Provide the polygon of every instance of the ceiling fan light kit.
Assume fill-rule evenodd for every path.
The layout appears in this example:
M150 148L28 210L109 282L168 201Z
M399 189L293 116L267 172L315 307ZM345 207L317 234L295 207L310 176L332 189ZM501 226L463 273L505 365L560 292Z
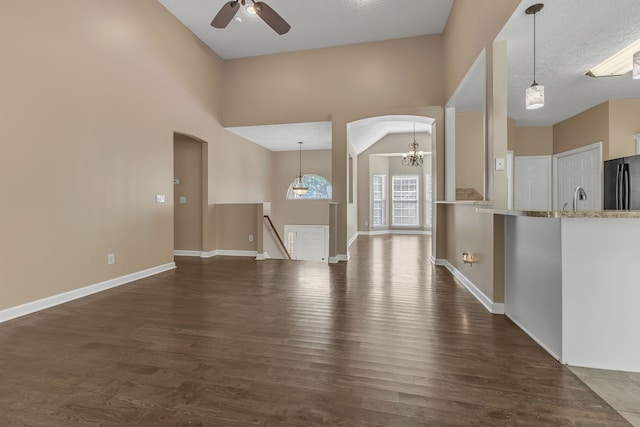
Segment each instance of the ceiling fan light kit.
M525 106L527 110L538 109L544 107L544 85L539 85L536 81L536 28L535 15L543 9L544 5L545 4L539 3L526 8L525 13L529 15L531 14L534 16L533 35L533 84L525 90Z
M265 3L261 1L251 0L251 4L247 8L248 13L257 15L270 27L280 35L287 33L291 27L278 13ZM246 6L247 0L232 0L224 4L211 23L212 27L221 29L226 28L237 13L241 5Z

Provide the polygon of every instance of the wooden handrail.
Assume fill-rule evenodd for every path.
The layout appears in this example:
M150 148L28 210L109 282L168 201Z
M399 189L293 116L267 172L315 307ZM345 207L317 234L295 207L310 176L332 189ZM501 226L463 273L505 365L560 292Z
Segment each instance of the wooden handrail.
M293 260L292 259L283 242L278 232L271 219L268 215L264 215L264 216L268 221L271 227L270 231L273 231L275 234L284 252L289 260Z

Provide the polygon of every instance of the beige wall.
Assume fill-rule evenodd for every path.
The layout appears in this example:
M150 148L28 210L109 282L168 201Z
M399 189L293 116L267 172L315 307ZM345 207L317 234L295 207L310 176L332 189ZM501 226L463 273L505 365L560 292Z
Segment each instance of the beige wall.
M455 0L444 33L444 58L445 90L444 97L447 101L454 92L480 53L482 49L490 45L520 2L520 0Z
M484 166L484 112L457 112L455 122L455 142L456 188L474 188L479 194L483 194Z
M350 207L347 201L347 179L349 150L346 134L346 125L353 120L391 114L419 114L430 105L442 106L444 75L442 71L443 54L442 35L433 35L355 45L230 60L224 63L224 108L223 121L226 126L233 126L332 120L332 164L333 202L337 204L335 237L339 240L331 246L341 255L347 254L347 240L357 229L356 199ZM257 73L267 84L249 86L245 83L255 79Z
M179 180L179 184L174 184L174 249L181 250L202 251L203 231L203 143L183 135L176 134L174 140L174 178ZM180 203L180 197L186 197L186 203Z
M269 197L270 173L268 152L222 130L222 61L155 0L61 0L57 1L35 0L2 3L0 17L0 41L2 56L0 139L3 149L0 168L16 185L2 185L0 196L12 202L3 206L0 234L6 243L0 248L3 278L0 287L0 310L128 274L173 262L173 132L191 135L207 143L209 173L207 223L214 220L213 202L259 202ZM215 227L208 228L203 249L216 249ZM107 266L107 253L116 253L116 265ZM155 194L166 194L166 204L155 204ZM240 192L229 183L245 183Z
M442 57L442 40L440 35L435 35L385 41L371 43L262 56L225 61L224 70L225 83L223 100L224 106L223 122L225 126L233 126L330 120L334 111L359 111L382 107L395 108L442 104L442 87L444 80L441 67ZM261 84L246 84L258 78Z
M286 200L286 193L299 171L300 155L298 151L273 152L273 170L271 209L271 217L280 235L284 240L284 225L329 225L329 207L330 200ZM331 181L331 150L303 150L302 155L302 174L317 174ZM282 257L280 253L268 253L274 257Z
M603 142L603 159L609 159L609 102L605 102L596 106L577 115L563 121L553 126L554 154L560 153L598 142Z
M542 126L538 127L523 127L515 128L514 148L513 146L514 156L527 156L552 155L554 151L553 148L554 135L553 134L553 126Z
M449 99L482 50L487 47L488 73L488 96L487 109L488 155L492 165L494 157L505 157L509 139L509 125L506 113L506 61L505 46L499 43L494 45L493 40L521 1L514 0L480 1L476 0L456 0L454 4L444 32L444 45L445 99ZM475 213L475 206L463 205L440 205L436 208L435 234L435 257L445 258L463 273L484 293L495 302L503 301L504 278L500 271L503 265L503 255L500 244L494 245L494 241L502 237L499 220L491 215ZM499 206L506 205L506 172L493 170L488 175L488 197ZM481 261L472 267L463 265L461 258L463 250L480 254Z
M258 251L258 233L258 210L262 211L262 204L215 204L216 218L216 224L218 239L218 249L223 250L246 251ZM254 238L250 241L249 235Z
M504 302L504 276L502 272L504 268L503 253L503 233L500 223L494 224L501 219L489 214L477 214L475 205L459 204L439 204L438 209L438 216L445 219L445 232L448 237L446 244L446 259L459 271L463 274L484 294L494 302L499 303ZM472 253L478 261L472 265L462 263L462 252Z
M610 112L609 159L634 155L636 154L636 140L635 135L640 133L640 99L625 99L621 100L613 100L609 102L610 106Z

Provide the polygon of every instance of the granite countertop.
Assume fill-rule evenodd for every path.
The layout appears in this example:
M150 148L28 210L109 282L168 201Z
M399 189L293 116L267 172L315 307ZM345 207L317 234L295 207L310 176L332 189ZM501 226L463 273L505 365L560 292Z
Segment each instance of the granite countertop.
M614 210L594 211L528 211L516 210L496 209L489 207L477 208L477 212L503 215L532 217L545 218L640 218L640 211L618 211Z

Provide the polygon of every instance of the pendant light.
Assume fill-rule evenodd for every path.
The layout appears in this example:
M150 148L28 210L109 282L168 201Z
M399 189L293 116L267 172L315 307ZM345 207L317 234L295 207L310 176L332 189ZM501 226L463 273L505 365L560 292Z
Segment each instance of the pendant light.
M543 9L544 5L545 4L539 3L531 6L526 9L525 13L534 17L533 34L533 84L525 90L525 103L526 109L530 110L542 108L544 105L544 86L540 85L536 82L536 28L535 15Z
M299 146L299 173L296 178L294 184L292 188L293 193L300 196L305 195L308 191L308 187L305 187L303 183L303 176L301 170L301 150L303 142L298 142Z
M419 145L416 141L416 125L414 121L413 126L413 142L409 144L410 152L402 154L402 164L406 166L419 166L423 164L424 155L424 151L418 151Z

